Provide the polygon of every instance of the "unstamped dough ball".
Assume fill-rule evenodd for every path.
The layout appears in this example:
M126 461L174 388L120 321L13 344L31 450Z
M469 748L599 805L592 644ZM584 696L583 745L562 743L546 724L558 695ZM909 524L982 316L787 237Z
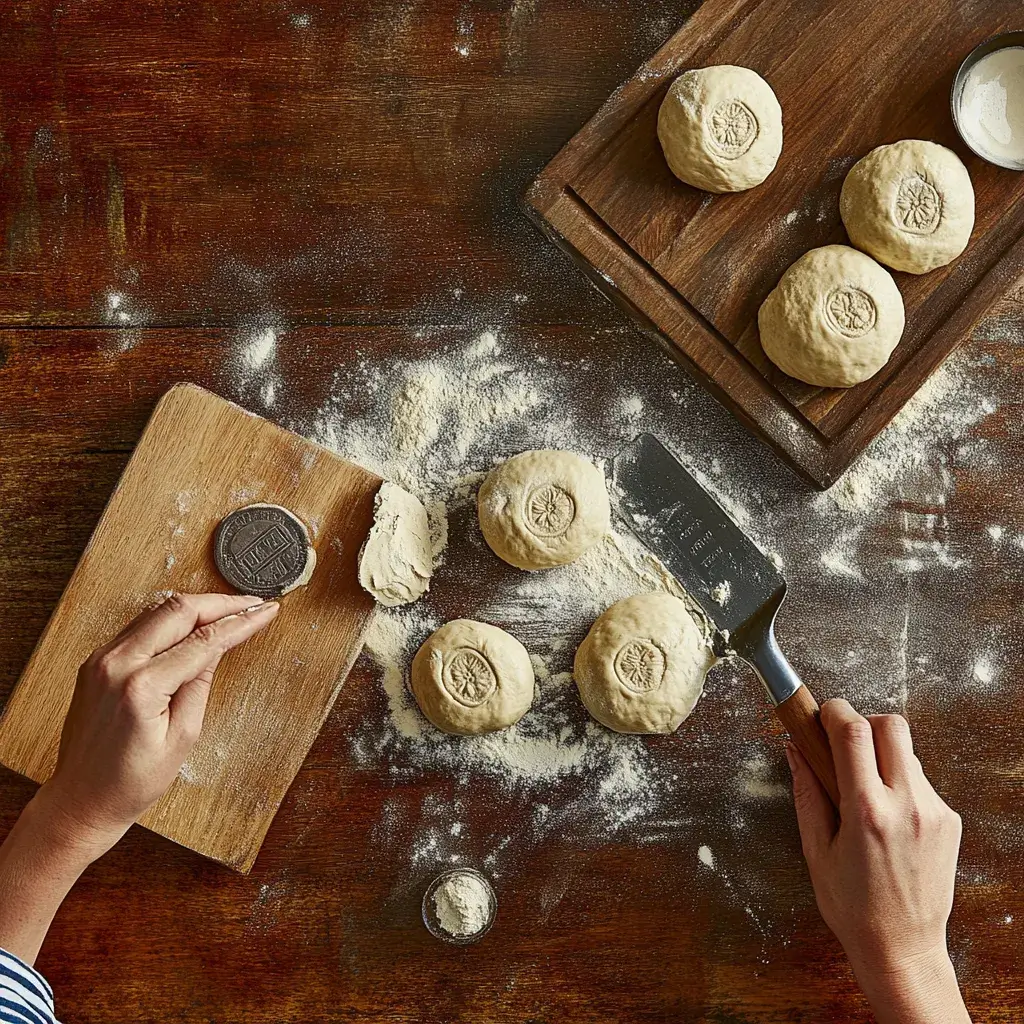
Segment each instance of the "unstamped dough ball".
M452 734L479 734L506 728L520 719L530 707L534 694L534 671L527 651L519 641L498 627L468 619L449 621L433 633L418 650L412 662L411 687L421 711L437 728Z
M614 604L598 618L576 653L573 674L583 702L594 719L617 732L642 734L671 733L688 717L701 694L706 673L715 660L702 632L683 600L665 593L650 593L629 597Z
M906 140L876 148L855 164L845 179L840 200L841 215L852 244L894 269L921 274L950 263L966 249L974 226L975 196L969 173L959 157L946 147L927 141Z
M533 450L513 457L491 471L479 490L478 511L481 529L488 544L501 559L521 569L536 570L570 563L605 536L610 530L610 507L603 474L590 462L571 452L551 450Z
M758 313L761 344L766 354L784 372L807 383L825 387L849 387L868 379L884 366L903 334L905 318L902 296L891 275L872 258L848 246L830 245L807 252L786 271L776 288L767 296Z
M678 178L695 187L716 193L732 192L748 189L763 182L775 167L782 149L783 135L782 110L773 90L761 76L747 68L727 65L685 71L673 82L659 110L658 135L669 167Z

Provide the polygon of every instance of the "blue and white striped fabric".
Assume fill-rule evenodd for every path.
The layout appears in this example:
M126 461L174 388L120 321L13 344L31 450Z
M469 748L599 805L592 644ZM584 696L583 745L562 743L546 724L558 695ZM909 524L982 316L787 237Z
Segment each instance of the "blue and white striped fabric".
M43 977L31 967L6 951L0 949L0 1022L7 1024L56 1024L52 989Z

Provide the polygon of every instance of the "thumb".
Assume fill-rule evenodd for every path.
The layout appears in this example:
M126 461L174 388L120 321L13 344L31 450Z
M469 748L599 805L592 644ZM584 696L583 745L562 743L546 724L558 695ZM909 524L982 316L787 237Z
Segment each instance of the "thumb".
M835 836L837 829L837 821L835 811L826 792L803 756L793 744L787 743L786 752L793 780L794 802L805 857L809 863L818 860L824 853Z

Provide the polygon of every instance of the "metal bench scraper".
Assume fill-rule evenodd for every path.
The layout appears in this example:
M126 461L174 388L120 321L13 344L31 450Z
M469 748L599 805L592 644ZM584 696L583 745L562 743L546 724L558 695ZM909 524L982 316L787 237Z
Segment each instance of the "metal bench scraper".
M639 537L661 560L714 625L716 654L733 653L749 664L758 675L779 718L838 808L839 797L830 745L820 721L818 703L787 660L776 642L774 622L786 593L786 583L780 572L660 441L650 434L640 435L610 463L611 488L619 509Z

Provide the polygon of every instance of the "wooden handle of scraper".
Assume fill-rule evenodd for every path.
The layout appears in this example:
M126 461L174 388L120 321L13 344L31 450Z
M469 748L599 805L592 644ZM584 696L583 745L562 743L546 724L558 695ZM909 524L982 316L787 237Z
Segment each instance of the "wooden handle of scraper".
M835 807L839 808L839 793L834 762L828 738L820 720L820 708L815 698L806 685L800 685L791 696L775 708L776 714L788 732L794 744L807 761L817 777L826 790Z

